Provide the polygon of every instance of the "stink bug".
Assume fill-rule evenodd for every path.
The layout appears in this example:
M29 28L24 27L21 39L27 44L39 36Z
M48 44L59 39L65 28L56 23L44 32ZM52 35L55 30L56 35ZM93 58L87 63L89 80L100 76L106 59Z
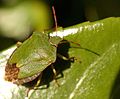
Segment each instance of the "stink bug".
M56 54L57 48L56 48L59 42L63 40L61 38L56 36L54 37L49 37L49 35L43 32L42 33L36 32L34 32L31 37L24 42L23 43L22 45L18 47L10 57L8 60L5 70L5 80L10 81L14 83L20 85L18 84L23 84L29 82L33 80L39 75L40 75L43 70L54 63L56 59Z
M55 75L56 75L54 67L51 65L56 61L57 53L57 46L63 39L57 36L51 37L50 37L48 33L43 32L39 33L40 32L34 32L30 38L29 38L21 44L20 45L12 54L8 60L8 61L5 68L5 80L12 82L15 84L20 85L31 81L38 77L40 75L42 75L42 71L46 69L49 66L51 66ZM55 10L53 6L52 8L56 26L55 28L57 31L57 22L55 14Z

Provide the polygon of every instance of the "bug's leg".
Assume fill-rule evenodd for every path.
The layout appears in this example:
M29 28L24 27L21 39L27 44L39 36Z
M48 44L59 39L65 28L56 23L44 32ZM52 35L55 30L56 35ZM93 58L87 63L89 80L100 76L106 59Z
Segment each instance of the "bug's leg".
M51 67L53 71L54 75L54 79L58 87L60 86L56 78L57 74L57 73L52 63Z
M22 42L17 42L16 46L17 44L17 47L20 47L22 44Z
M35 86L34 85L34 90L36 90L40 84L42 76L42 71L40 75L38 78L38 80Z
M72 57L68 58L58 53L57 52L57 56L62 59L65 60L73 62L76 60L78 60L74 57Z
M36 90L40 84L42 76L42 71L38 78L38 80L34 87L28 89L27 92L27 98L29 95L30 90L34 89L35 90Z

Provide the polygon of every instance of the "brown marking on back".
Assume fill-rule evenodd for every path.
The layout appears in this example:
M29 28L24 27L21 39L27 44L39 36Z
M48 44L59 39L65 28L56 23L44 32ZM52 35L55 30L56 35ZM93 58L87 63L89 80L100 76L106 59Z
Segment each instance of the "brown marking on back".
M5 68L5 75L4 79L7 81L8 81L12 82L18 78L19 68L16 67L16 64L8 64L8 62Z

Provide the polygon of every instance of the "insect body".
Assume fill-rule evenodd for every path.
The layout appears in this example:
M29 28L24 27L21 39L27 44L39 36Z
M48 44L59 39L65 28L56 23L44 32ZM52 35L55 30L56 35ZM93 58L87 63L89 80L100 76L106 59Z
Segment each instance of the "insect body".
M8 60L7 65L6 63L5 74L5 80L12 82L19 85L19 84L23 84L29 82L33 80L38 76L42 73L41 72L49 66L56 61L56 53L57 49L56 47L62 39L62 38L56 36L54 37L48 37L50 36L46 33L42 32L43 33L35 32L34 32L30 38L23 42L21 46L18 47L13 53Z

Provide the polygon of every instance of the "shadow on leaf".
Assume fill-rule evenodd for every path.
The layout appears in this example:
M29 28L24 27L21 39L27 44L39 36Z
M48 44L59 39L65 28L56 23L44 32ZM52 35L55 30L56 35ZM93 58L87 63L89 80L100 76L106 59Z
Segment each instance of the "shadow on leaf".
M115 80L112 90L111 89L110 99L120 99L120 70Z

